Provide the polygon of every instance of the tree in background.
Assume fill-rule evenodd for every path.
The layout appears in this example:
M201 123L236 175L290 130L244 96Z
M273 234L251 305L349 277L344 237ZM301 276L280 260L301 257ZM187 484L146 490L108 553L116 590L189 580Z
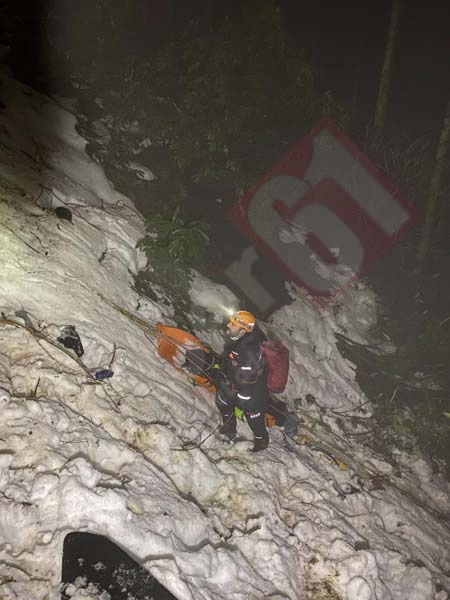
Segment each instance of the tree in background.
M209 30L200 31L196 22L192 23L182 35L171 41L164 47L151 67L148 78L150 127L159 138L160 143L169 145L177 165L196 181L234 179L243 188L253 184L261 174L291 146L325 113L342 127L346 124L347 114L329 93L320 97L314 89L313 72L302 51L292 47L281 22L279 10L275 2L245 3L240 11L224 19L220 16L211 22Z
M422 235L417 255L418 269L420 270L429 251L431 236L437 210L441 186L442 175L444 171L445 159L448 151L450 140L450 99L447 104L445 117L438 144L430 184L428 196L425 220L423 228Z
M392 74L392 67L398 29L398 25L401 0L393 0L390 22L383 65L381 73L379 89L375 112L374 124L377 131L380 132L384 129L386 114L388 98Z
M238 191L251 185L325 114L344 129L349 119L344 109L329 92L321 96L315 89L312 69L306 59L303 51L293 47L282 23L279 7L276 2L266 0L208 10L199 17L183 22L159 47L144 55L121 55L120 61L102 61L107 42L88 46L95 52L98 47L99 57L85 53L77 58L78 85L91 86L89 96L102 104L104 123L113 138L107 152L117 152L116 164L124 163L131 150L138 161L142 149L152 156L148 164L161 182L157 153L164 157L163 177L167 182L179 178L188 183L216 183L233 186ZM108 28L116 31L118 21L108 15Z

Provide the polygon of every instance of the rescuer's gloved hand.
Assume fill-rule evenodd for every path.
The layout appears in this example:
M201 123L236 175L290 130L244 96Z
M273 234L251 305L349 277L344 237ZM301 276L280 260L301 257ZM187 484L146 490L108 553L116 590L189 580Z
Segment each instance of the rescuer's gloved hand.
M213 385L217 388L221 388L225 385L227 385L227 380L224 372L220 369L219 365L215 364L208 373L208 377Z

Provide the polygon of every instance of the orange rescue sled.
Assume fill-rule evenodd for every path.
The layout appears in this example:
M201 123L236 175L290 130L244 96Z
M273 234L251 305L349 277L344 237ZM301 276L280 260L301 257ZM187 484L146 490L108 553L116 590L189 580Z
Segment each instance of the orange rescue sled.
M185 362L186 355L186 351L199 349L209 353L211 352L210 348L193 335L176 327L168 326L158 323L156 327L157 333L157 345L159 355L166 360L176 368L180 370L192 380L194 384L205 388L214 395L215 393L215 388L211 383L208 378L203 376L189 373L187 370L182 368Z

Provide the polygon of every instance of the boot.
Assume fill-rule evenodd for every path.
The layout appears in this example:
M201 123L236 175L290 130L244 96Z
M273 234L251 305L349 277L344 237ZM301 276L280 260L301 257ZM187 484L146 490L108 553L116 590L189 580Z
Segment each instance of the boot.
M236 424L235 419L224 418L225 422L225 423L220 426L219 429L219 433L227 437L230 442L234 441L236 437Z
M219 428L219 432L227 438L227 441L232 442L236 439L237 435L236 431L230 431L229 429L225 428L223 426Z
M258 452L267 448L269 444L269 437L267 436L268 437L259 438L255 437L254 440L254 447L249 450L254 453Z

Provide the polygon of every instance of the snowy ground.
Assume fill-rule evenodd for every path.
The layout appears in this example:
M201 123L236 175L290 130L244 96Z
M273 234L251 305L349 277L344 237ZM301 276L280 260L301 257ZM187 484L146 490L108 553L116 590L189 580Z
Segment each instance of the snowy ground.
M153 338L113 303L154 325L158 320L171 324L169 308L138 296L132 289L133 276L146 262L134 246L144 232L143 221L128 199L112 189L101 169L84 153L85 141L75 132L76 117L47 98L10 79L6 71L0 71L0 98L6 107L0 114L0 408L0 599L34 600L59 598L62 545L67 532L86 531L109 536L143 564L180 600L340 599L345 600L445 600L450 589L449 486L434 476L423 459L398 455L396 467L356 443L357 437L344 439L336 424L336 416L356 414L364 399L354 379L354 371L336 349L335 330L361 341L375 320L375 298L362 284L354 287L330 311L321 314L293 289L294 303L278 311L264 328L277 333L291 350L290 378L283 399L316 398L310 405L303 403L303 416L314 437L336 450L335 458L306 443L286 450L282 432L272 429L270 449L255 455L248 453L250 434L244 423L239 425L244 440L231 447L214 435L199 449L181 451L183 442L203 439L219 421L212 397L196 389L157 356ZM212 307L228 306L231 293L198 276L192 293L197 303ZM86 350L81 362L55 342L64 325L74 324ZM97 383L89 371L112 366L114 377ZM52 209L62 205L72 210L72 222L57 217ZM321 414L326 426L314 425Z

